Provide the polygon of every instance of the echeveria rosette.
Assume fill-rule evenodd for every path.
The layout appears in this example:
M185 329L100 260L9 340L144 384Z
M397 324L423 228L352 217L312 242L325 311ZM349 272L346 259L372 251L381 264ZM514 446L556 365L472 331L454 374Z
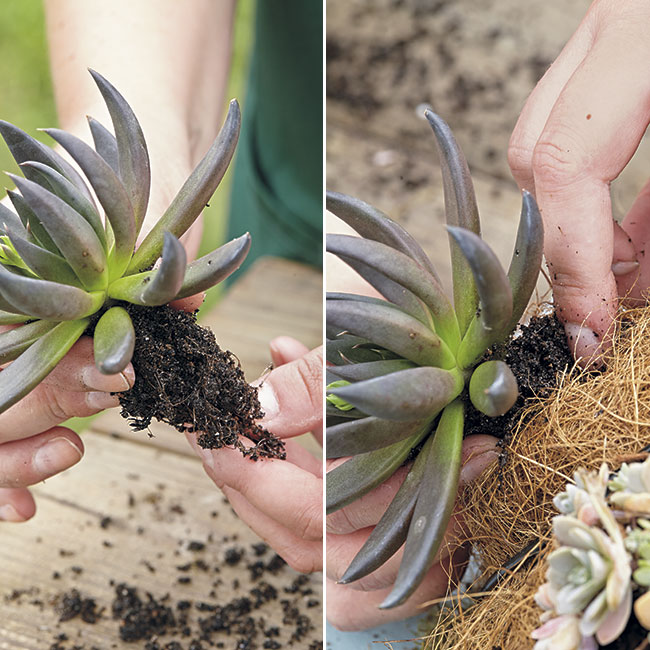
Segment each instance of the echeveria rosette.
M434 561L450 518L458 487L466 402L492 418L510 410L518 396L517 382L507 365L498 359L480 363L487 348L509 336L525 310L536 283L542 259L543 229L540 215L532 195L525 193L515 249L508 274L482 238L473 186L465 158L444 120L427 110L440 155L451 249L454 292L453 304L443 290L433 264L412 236L380 211L357 199L329 191L326 206L361 236L327 235L327 251L338 256L374 287L383 298L339 293L327 294L327 332L328 388L326 448L328 457L353 456L327 475L327 511L332 512L349 504L390 477L414 453L415 463L388 509L340 581L346 584L363 577L385 562L405 543L404 557L393 590L381 607L399 606L413 593Z
M11 124L0 120L0 131L25 177L12 176L18 191L7 192L17 213L0 204L0 325L22 325L0 335L0 363L13 362L0 373L0 413L34 389L89 327L93 325L95 362L100 371L110 374L123 371L133 355L135 332L125 304L159 306L203 291L223 280L241 265L251 245L248 233L187 265L185 252L178 238L193 224L219 184L235 151L241 121L238 103L233 99L218 137L159 220L135 251L136 241L146 213L150 189L149 159L143 133L131 108L117 90L98 73L90 71L108 107L115 135L89 117L95 148L59 128L45 130L76 161L86 180L60 155Z

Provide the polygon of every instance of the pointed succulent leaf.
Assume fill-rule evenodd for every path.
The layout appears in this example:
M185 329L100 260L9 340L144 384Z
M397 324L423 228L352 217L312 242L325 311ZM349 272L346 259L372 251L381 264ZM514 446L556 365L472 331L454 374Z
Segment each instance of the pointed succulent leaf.
M7 122L0 120L0 133L5 140L14 158L19 165L28 161L35 161L40 162L53 168L71 181L89 199L93 199L85 183L75 169L61 156L54 150L28 135L17 127ZM42 182L42 178L29 169L25 175L34 182Z
M60 323L40 338L7 367L0 371L0 414L6 410L26 395L42 381L55 367L72 346L82 335L88 325L88 319L81 319Z
M480 237L480 222L473 184L465 156L456 141L448 125L434 111L426 110L425 116L434 133L440 160L442 174L447 225L465 228ZM460 327L461 335L465 333L475 313L478 303L478 295L473 280L473 275L468 261L459 248L458 242L450 238L453 284L454 305Z
M326 450L327 458L336 458L346 456L352 456L368 452L385 447L411 436L425 424L420 420L414 420L398 424L394 421L386 420L374 417L368 417L360 419L346 421L326 428Z
M225 244L214 251L190 263L187 267L182 285L175 298L179 299L194 295L210 288L221 282L239 268L250 250L251 238L249 232Z
M0 234L8 235L13 234L27 239L29 235L22 221L17 215L4 205L0 204Z
M0 294L0 325L11 325L24 323L34 318L32 316L14 313L2 309L2 306L6 303Z
M407 535L403 558L392 591L380 606L383 609L395 607L405 602L407 598L413 594L434 562L452 513L457 494L460 470L463 434L464 408L461 400L456 400L445 408L442 414L430 449L426 460L427 470L421 479L420 490Z
M107 310L101 317L96 325L93 336L95 365L103 374L115 374L124 370L132 358L135 344L135 333L132 321L127 311L123 307L116 306Z
M75 320L94 313L103 304L105 293L101 292L88 293L79 288L45 280L25 277L10 271L0 264L0 294L5 298L7 302L21 312L36 318L59 321Z
M329 368L329 371L342 379L352 382L361 381L381 376L398 371L414 368L416 364L404 359L386 360L372 361L364 363L357 363Z
M419 298L407 289L389 278L381 272L358 260L346 257L340 256L341 260L349 266L390 302L418 320L428 327L434 329L433 320L430 312Z
M18 192L10 191L6 191L19 216L28 231L42 247L55 254L61 255L60 251L34 212L27 204L24 198Z
M115 240L115 248L111 266L111 280L122 276L131 258L135 245L137 234L134 210L126 190L122 182L107 162L85 142L66 132L58 129L46 129L47 133L64 148L79 165L95 191L113 231Z
M372 416L400 422L416 419L431 418L457 397L463 389L463 379L459 372L454 372L432 367L420 367L401 371L355 383L332 390L333 394Z
M508 365L500 360L491 360L481 364L473 371L469 384L469 394L472 403L477 410L490 417L497 417L503 415L510 410L515 403L519 394L517 381Z
M512 291L506 275L498 259L490 247L479 237L472 232L461 228L449 226L448 230L466 258L473 274L480 301L480 316L483 327L487 330L500 330L508 323L512 313Z
M430 436L419 453L400 488L377 524L338 582L342 584L348 584L364 577L384 564L404 543L420 489L420 485L427 467L426 462L434 437Z
M513 312L510 320L502 332L502 338L508 336L516 327L527 306L536 285L543 257L544 232L542 219L534 197L524 190L523 195L521 215L513 255L508 272L508 278L511 286L513 297Z
M391 476L406 459L411 449L421 442L428 432L428 426L425 426L412 436L384 448L355 456L327 473L326 488L326 510L329 514L342 508L364 495Z
M340 331L363 337L380 346L384 347L417 364L451 368L455 366L455 358L443 340L419 321L393 308L353 301L331 301L327 308L327 323Z
M106 251L106 235L102 221L95 205L83 194L66 178L55 170L41 163L29 161L21 164L21 169L30 168L35 170L43 178L47 180L54 194L64 201L78 213L82 215L91 226Z
M109 111L115 132L118 154L119 175L126 189L132 205L136 223L136 230L139 231L146 213L149 198L151 181L149 156L143 133L139 123L133 111L122 95L102 76L93 70L89 70L103 97Z
M14 360L28 348L37 340L57 325L57 322L39 320L4 332L0 334L0 364L4 364Z
M165 231L162 257L160 265L156 270L149 283L145 287L141 297L145 304L151 306L163 305L171 301L178 293L183 283L187 262L187 255L181 242L176 237Z
M118 151L117 141L114 135L98 121L88 115L88 120L95 148L97 152L110 166L116 174L119 174Z
M406 255L380 242L343 235L327 235L326 250L344 259L351 259L366 265L408 290L425 303L432 314L436 330L449 345L456 348L460 341L460 334L457 321L452 307L439 282L428 272Z
M89 290L100 290L106 287L108 274L106 255L103 247L92 227L82 216L60 198L30 180L10 175L16 184L31 209L39 215L41 222L66 260L84 285Z
M110 298L127 301L139 305L156 306L166 304L176 297L182 284L186 266L186 253L180 241L171 234L166 233L163 255L160 266L154 270L120 278L109 285L108 294Z
M137 250L128 268L128 273L134 273L142 270L154 262L160 254L165 229L179 238L194 223L218 186L227 169L234 152L238 140L241 121L239 106L236 100L232 100L223 126L212 146L181 188L164 214L145 238Z
M36 275L42 279L82 288L82 284L65 259L20 237L10 235L10 240L16 251L22 260Z
M430 273L439 281L439 278L431 261L414 238L400 225L382 212L361 200L344 194L328 191L326 195L326 208L342 220L364 238L385 244L407 255Z

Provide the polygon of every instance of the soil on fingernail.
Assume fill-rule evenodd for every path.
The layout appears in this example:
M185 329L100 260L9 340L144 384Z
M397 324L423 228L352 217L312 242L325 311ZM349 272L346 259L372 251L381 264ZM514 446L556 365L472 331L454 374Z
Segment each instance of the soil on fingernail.
M264 416L257 395L258 389L249 385L235 355L220 348L213 333L197 324L196 315L168 307L146 307L126 305L136 333L136 343L132 361L136 378L134 386L128 391L120 394L121 413L135 431L146 430L154 419L167 423L181 432L196 432L198 445L205 448L233 447L254 460L264 457L285 459L284 442L254 422ZM246 448L239 436L243 436L255 443L251 448Z

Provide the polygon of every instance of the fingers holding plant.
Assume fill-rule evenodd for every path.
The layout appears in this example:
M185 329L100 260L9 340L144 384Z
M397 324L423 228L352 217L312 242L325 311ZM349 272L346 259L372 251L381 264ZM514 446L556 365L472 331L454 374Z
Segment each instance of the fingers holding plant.
M289 439L298 435L311 432L317 436L322 424L322 352L320 348L309 352L300 342L281 336L270 344L273 362L280 365L258 381L261 406L267 415L259 423L285 441L286 460L264 459L252 464L235 450L226 448L216 450L199 448L192 434L187 438L201 459L206 473L224 493L239 516L280 555L295 569L306 573L322 569L322 502L323 486L321 462L298 442Z

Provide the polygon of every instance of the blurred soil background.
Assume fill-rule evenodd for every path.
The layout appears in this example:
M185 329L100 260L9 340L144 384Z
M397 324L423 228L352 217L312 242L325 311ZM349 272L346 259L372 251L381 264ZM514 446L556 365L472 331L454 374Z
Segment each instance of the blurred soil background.
M449 287L449 264L441 181L433 135L427 123L416 116L416 106L428 102L450 125L467 158L474 179L485 238L506 266L510 260L520 208L520 196L508 168L506 157L508 141L527 96L576 29L591 3L587 0L550 0L523 3L513 0L327 0L327 188L360 197L402 223L424 245ZM622 217L647 179L650 168L650 146L646 140L624 174L613 185L615 217Z

